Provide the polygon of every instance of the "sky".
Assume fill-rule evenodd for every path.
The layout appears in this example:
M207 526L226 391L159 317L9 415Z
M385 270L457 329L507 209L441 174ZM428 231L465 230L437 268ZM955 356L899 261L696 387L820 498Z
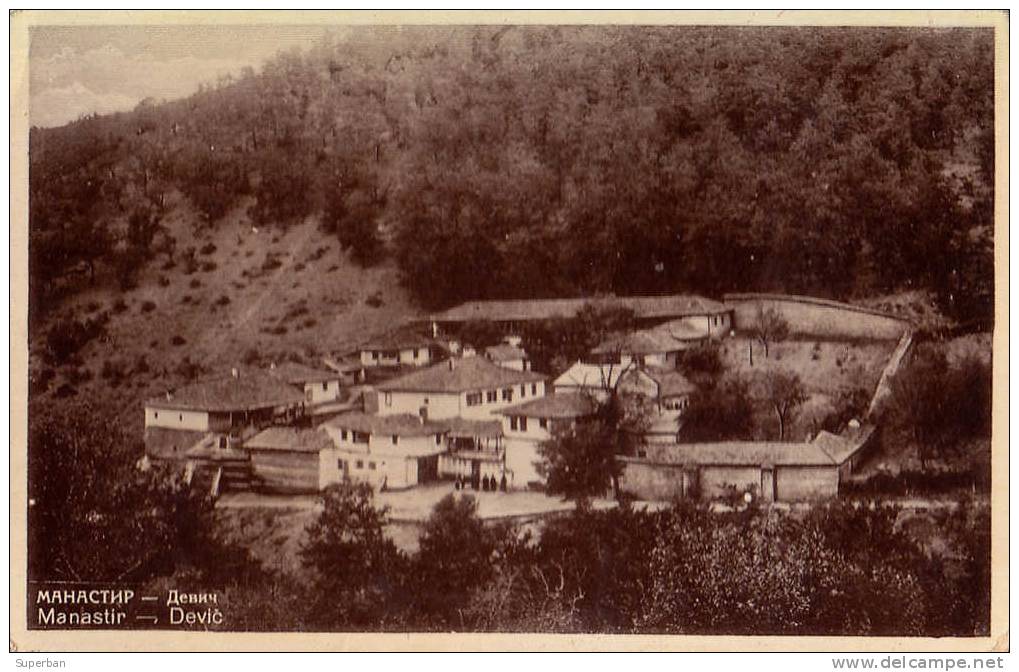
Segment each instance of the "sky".
M245 66L257 67L278 51L311 46L323 39L327 33L343 33L344 28L316 26L209 26L40 26L31 29L29 48L29 112L31 125L45 127L63 125L86 114L132 110L144 98L171 99L190 95L203 83L215 82L221 75L238 73Z

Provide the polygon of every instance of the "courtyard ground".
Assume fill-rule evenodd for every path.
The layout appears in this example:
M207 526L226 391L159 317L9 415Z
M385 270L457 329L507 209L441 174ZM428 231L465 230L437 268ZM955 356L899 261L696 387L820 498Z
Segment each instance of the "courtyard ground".
M815 423L819 423L833 410L840 395L860 388L871 396L896 345L896 341L841 341L802 339L792 339L770 344L767 356L761 343L745 335L739 334L720 343L720 354L727 371L739 374L751 382L752 394L758 398L761 409L758 419L760 439L777 439L777 422L773 413L768 410L755 382L769 372L778 371L791 372L799 375L807 394L807 400L799 409L786 434L787 440L802 440L815 431Z

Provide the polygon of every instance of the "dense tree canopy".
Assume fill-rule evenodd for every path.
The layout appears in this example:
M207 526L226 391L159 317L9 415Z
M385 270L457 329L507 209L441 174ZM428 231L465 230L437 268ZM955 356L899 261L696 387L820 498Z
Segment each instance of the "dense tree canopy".
M63 128L31 131L32 280L37 303L69 269L111 260L110 240L123 236L124 223L140 202L163 204L166 191L176 188L192 202L208 226L249 197L254 220L282 224L324 209L328 225L367 263L377 258L376 235L396 257L408 285L423 302L434 305L472 298L547 296L568 293L698 291L777 289L841 297L913 286L933 289L951 312L969 318L989 315L992 286L993 44L990 30L966 29L531 27L374 28L370 40L327 41L306 52L289 52L177 102L141 105L132 113L86 118Z

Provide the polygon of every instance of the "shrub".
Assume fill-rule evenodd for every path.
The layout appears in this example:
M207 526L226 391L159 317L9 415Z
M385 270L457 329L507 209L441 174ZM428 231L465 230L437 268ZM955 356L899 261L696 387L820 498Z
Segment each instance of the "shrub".
M101 304L95 301L90 301L86 307L86 313L93 313L97 311L101 308Z
M211 242L208 242L200 248L199 253L203 255L210 255L216 252L217 248L216 245Z
M168 278L164 276L160 276L158 280L158 284L162 287L167 287L171 284L169 279Z
M283 263L274 255L268 253L261 267L262 271L267 271L277 269L281 267Z
M123 379L126 373L126 367L123 361L119 360L113 360L107 359L104 363L99 374L101 378L108 381L114 387L119 386Z
M225 295L221 295L215 302L215 305L220 306L224 306L229 305L231 301L229 297Z
M60 320L51 328L46 337L47 349L47 358L54 364L64 364L83 347L93 339L103 336L106 332L106 317L101 315L95 318L89 318L81 321L73 317L67 317Z
M174 335L171 340L171 344L175 346L180 346L186 344L186 339L179 335Z
M142 303L141 308L141 313L147 313L151 312L156 309L156 305L152 300L147 300Z
M118 298L113 305L112 309L114 313L119 314L124 312L129 308L123 298Z
M218 265L212 261L206 261L201 264L201 268L202 272L211 272L217 269Z
M58 387L54 394L55 397L60 398L66 398L77 395L77 389L68 383L64 383Z
M191 295L186 294L181 298L181 302L182 304L186 304L191 303L192 299Z
M148 373L150 370L150 366L145 355L139 355L134 365L133 370L136 373Z
M259 351L254 348L249 348L245 353L241 361L246 365L250 366L255 364L259 361L260 357Z
M195 289L199 288L203 286L201 281L199 279L195 278L190 281L189 286L190 288Z
M381 296L380 292L376 292L365 299L365 304L369 306L374 308L378 308L385 304Z
M300 262L298 262L294 267L294 272L299 272L304 271L306 267L304 263Z

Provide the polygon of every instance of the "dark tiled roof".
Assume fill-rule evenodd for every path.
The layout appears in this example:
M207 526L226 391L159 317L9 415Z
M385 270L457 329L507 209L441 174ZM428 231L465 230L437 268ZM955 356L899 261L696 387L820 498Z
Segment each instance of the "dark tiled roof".
M503 436L502 423L498 420L475 420L456 417L435 422L444 425L445 429L451 436L462 437L471 437L494 438Z
M251 449L310 452L315 452L334 447L333 442L325 432L319 429L308 429L288 427L272 427L264 430L245 442L243 447Z
M526 352L521 348L508 344L500 344L485 348L485 356L494 361L508 361L526 359Z
M385 391L462 392L541 381L545 379L543 375L528 371L520 371L500 366L491 362L483 357L474 356L449 360L377 385L377 389Z
M647 444L644 449L650 460L668 463L698 465L756 466L768 465L777 466L835 466L837 462L819 446L811 443L753 442L718 442L710 443Z
M659 331L641 330L611 337L596 347L592 352L596 354L612 354L616 353L634 355L645 355L649 354L673 352L681 349L681 344L670 336Z
M663 397L676 396L686 394L690 394L696 391L696 387L678 370L659 367L645 366L643 371L659 385L659 396Z
M284 362L270 369L268 373L290 384L302 384L338 380L342 379L342 374L331 370L317 369L293 362Z
M237 377L228 375L183 386L164 396L151 398L145 402L146 407L179 410L192 410L221 412L255 410L304 402L304 394L279 379L264 372L252 371L242 371Z
M717 315L731 310L722 303L694 295L666 295L664 296L569 298L561 299L482 301L468 302L432 316L433 320L440 322L461 322L473 320L522 321L574 317L586 304L598 308L620 308L633 310L636 317L641 319L680 317L694 315Z
M404 328L370 339L359 347L359 351L374 350L395 350L411 348L418 348L437 347L436 341L420 333Z
M548 395L529 401L495 411L498 414L510 416L522 416L542 418L572 418L588 416L594 413L596 409L595 402L586 394L567 392Z
M841 464L854 455L867 443L877 427L868 424L854 429L848 429L839 435L822 430L814 439L814 443L828 454L836 463Z
M419 416L410 414L376 415L355 412L337 416L323 423L333 427L371 434L406 436L410 437L431 435L445 433L446 427L442 422L423 422Z

